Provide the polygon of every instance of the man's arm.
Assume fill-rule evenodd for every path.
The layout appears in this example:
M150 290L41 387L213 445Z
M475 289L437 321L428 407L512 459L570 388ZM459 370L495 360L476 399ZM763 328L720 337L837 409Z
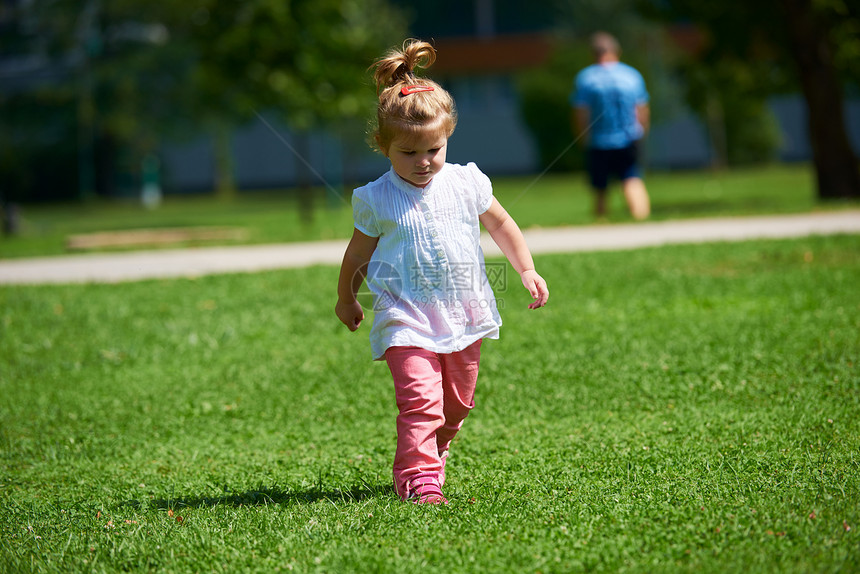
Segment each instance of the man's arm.
M650 126L650 108L648 102L637 104L636 109L636 116L638 123L642 126L644 135L648 133Z
M583 145L587 144L590 139L590 109L585 106L579 106L572 108L572 125L574 136L579 139Z

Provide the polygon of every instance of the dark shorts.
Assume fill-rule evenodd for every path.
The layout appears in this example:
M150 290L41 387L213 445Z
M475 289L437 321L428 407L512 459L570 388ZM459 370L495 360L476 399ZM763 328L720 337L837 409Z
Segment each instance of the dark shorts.
M587 166L592 187L598 190L603 190L607 188L610 176L615 176L622 180L641 176L641 171L638 162L638 145L634 143L627 147L618 149L598 149L592 148L588 149Z

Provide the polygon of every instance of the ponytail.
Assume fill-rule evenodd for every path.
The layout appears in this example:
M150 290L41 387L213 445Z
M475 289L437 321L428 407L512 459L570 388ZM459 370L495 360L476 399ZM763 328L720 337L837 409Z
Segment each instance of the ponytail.
M407 40L403 45L402 50L391 50L381 59L374 64L375 71L373 75L378 94L385 88L391 87L403 82L410 82L417 79L413 71L417 68L428 68L436 61L436 52L430 43L414 40Z
M379 97L376 124L371 132L371 146L387 155L388 147L395 136L401 133L412 135L422 130L429 129L437 130L447 138L453 133L457 120L454 102L449 93L432 80L416 76L415 69L429 67L436 61L436 51L430 43L412 39L404 42L402 49L393 49L371 66Z

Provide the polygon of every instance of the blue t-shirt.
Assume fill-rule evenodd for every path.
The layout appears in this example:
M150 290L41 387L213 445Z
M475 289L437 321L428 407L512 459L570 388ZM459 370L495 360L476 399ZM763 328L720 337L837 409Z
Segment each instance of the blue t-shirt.
M591 147L599 149L617 149L626 147L641 138L644 133L643 128L636 119L635 106L647 103L650 99L640 72L622 62L614 62L604 64L594 64L584 69L577 74L574 84L574 90L570 96L570 104L575 107L587 107L590 112L590 121L595 123L591 126Z

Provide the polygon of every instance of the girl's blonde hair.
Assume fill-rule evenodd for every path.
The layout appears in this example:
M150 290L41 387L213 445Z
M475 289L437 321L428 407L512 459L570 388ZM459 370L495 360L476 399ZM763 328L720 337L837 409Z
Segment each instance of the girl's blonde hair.
M428 129L437 130L447 138L453 134L457 121L457 116L453 98L441 86L429 79L417 77L414 72L416 68L427 68L435 62L436 52L432 45L426 42L411 39L404 42L402 49L392 49L372 66L374 79L379 97L376 122L371 134L371 145L387 155L388 149L394 137L405 133L411 136Z

